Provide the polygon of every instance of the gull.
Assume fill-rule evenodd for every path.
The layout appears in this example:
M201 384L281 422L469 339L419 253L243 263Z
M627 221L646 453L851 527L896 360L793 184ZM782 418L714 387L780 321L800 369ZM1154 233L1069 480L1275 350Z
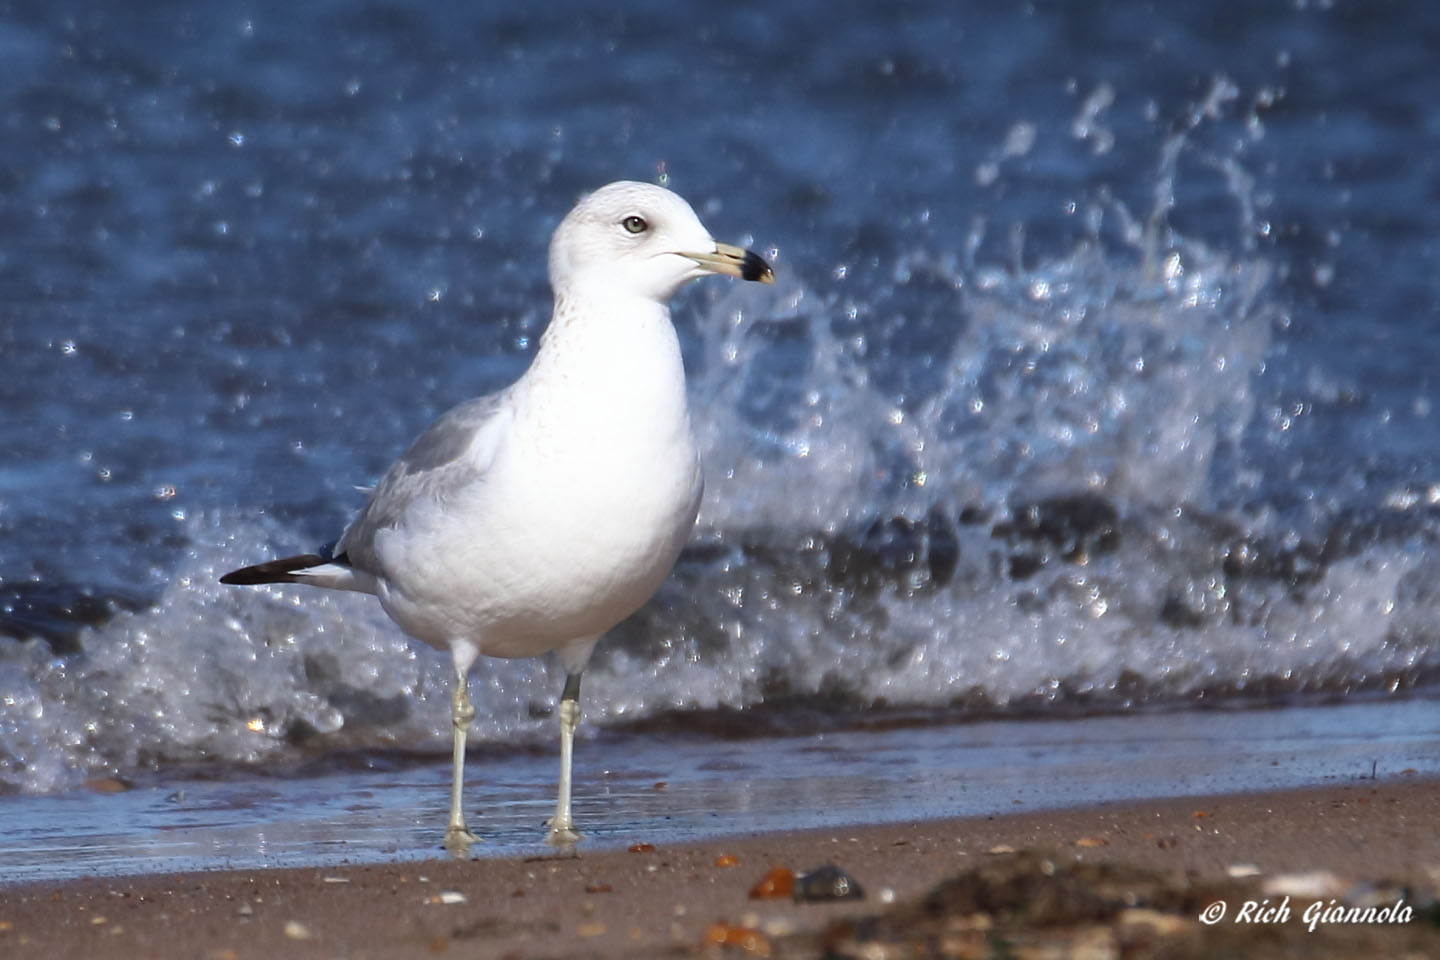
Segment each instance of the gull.
M477 838L466 825L462 805L466 733L475 712L466 687L478 656L513 658L556 652L567 675L558 708L561 762L556 805L546 842L565 850L581 839L571 816L571 768L581 678L600 636L646 603L669 573L694 524L702 494L702 476L688 411L683 363L667 302L689 281L714 273L773 284L770 264L753 252L714 240L685 200L660 186L617 181L583 198L557 227L549 247L549 274L554 300L553 315L527 371L511 386L453 407L420 435L382 477L366 503L329 552L287 557L229 572L221 584L293 583L372 594L406 635L452 655L455 676L452 693L453 773L445 849L463 857Z

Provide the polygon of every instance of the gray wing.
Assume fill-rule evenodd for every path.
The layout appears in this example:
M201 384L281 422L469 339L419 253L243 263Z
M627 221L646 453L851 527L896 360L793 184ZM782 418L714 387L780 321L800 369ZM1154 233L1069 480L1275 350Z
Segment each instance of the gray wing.
M414 440L402 456L388 469L361 510L334 547L333 555L336 560L376 575L383 575L374 547L375 536L380 530L397 527L411 506L418 501L440 501L482 478L509 420L508 389L462 403L444 414Z

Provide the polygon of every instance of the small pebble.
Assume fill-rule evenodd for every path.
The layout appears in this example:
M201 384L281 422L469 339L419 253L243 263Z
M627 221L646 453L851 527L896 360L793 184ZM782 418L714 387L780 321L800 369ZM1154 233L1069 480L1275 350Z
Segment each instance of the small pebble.
M863 899L864 893L860 885L841 869L833 864L828 864L806 873L796 876L794 881L793 898L794 902L816 902L849 899Z
M448 905L463 904L467 902L467 898L463 893L456 891L443 891L437 895L430 897L427 901L434 904Z
M1332 872L1325 870L1302 873L1280 874L1266 879L1262 886L1262 892L1268 896L1285 895L1297 898L1309 898L1317 900L1338 896L1346 890L1345 884Z
M311 939L313 935L308 927L304 923L292 920L285 923L283 928L285 936L291 939L300 940L306 940Z
M757 930L722 924L715 924L708 928L706 935L706 943L722 947L736 947L756 957L769 957L772 953L771 941L766 935Z
M1256 865L1252 863L1235 863L1227 866L1226 871L1228 876L1232 878L1244 878L1257 876L1261 874L1260 868Z
M792 898L794 891L794 883L795 879L793 871L785 867L774 867L753 885L748 894L749 899L775 899Z
M740 862L737 857L727 854L722 854L715 859L715 867L728 868L736 865Z
M777 917L766 920L759 927L767 936L778 938L788 936L795 932L796 928L794 923L784 917Z
M608 930L604 922L592 921L579 924L576 929L579 936L586 937L593 937L603 935Z

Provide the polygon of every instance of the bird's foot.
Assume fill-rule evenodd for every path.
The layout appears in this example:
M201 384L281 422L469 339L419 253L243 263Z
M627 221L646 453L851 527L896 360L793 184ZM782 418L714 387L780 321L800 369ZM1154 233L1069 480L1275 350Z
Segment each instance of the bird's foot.
M577 843L585 837L575 829L573 823L567 822L561 823L552 822L546 838L546 844L563 852L572 850Z
M464 824L452 825L446 829L444 840L444 848L451 856L457 859L467 859L472 844L482 842L482 838L471 832Z

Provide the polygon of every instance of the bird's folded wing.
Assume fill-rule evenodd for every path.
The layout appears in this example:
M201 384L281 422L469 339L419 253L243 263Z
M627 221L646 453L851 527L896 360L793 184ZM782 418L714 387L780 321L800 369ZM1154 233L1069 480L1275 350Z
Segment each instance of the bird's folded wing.
M379 531L399 526L413 507L450 499L467 486L481 481L499 450L513 419L508 389L462 403L440 417L416 439L380 480L367 502L334 547L334 557L373 574L382 575L375 552L375 536Z

